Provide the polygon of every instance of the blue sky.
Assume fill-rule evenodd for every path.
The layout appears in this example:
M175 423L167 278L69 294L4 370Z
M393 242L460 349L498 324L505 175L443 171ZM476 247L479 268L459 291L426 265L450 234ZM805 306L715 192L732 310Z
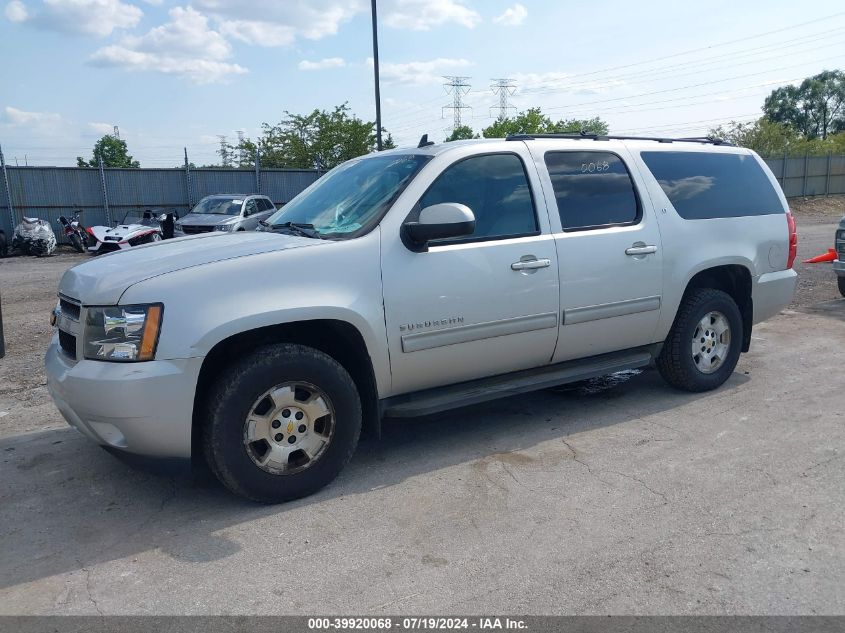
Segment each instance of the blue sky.
M470 76L463 120L478 130L492 122L498 100L490 88L492 78L511 77L516 87L510 103L521 110L536 105L555 118L602 116L613 132L652 135L694 135L731 120L750 120L758 116L764 98L773 88L831 68L845 68L845 12L840 1L820 0L811 3L711 1L706 3L538 0L379 0L380 43L384 125L401 145L414 143L423 132L441 141L451 127L442 75ZM132 153L145 166L175 166L181 162L183 146L196 164L216 161L217 134L235 141L237 129L257 136L262 122L279 122L285 110L302 113L347 102L358 116L374 118L369 0L194 0L190 3L167 0L13 0L2 7L0 38L6 51L0 83L0 142L9 163L72 165L77 155L89 157L96 138L117 124Z

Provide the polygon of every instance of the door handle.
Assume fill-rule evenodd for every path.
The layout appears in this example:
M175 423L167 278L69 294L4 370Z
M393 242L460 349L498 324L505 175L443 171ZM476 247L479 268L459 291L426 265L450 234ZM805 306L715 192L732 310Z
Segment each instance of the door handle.
M657 252L657 247L654 245L650 245L638 244L630 247L625 250L625 254L631 256L643 255L652 254Z
M551 263L550 259L533 259L531 260L522 260L511 264L511 269L515 271L528 270L549 267Z

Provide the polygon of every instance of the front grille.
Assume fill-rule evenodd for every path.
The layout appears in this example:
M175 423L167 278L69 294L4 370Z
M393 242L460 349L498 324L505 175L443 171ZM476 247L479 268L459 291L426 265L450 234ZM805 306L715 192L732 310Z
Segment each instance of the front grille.
M61 296L59 301L61 313L78 322L80 318L80 307L79 305L68 300Z
M214 230L214 225L182 225L182 229L185 234L194 234L201 233L210 232Z
M59 329L59 344L63 352L73 359L76 360L76 337Z

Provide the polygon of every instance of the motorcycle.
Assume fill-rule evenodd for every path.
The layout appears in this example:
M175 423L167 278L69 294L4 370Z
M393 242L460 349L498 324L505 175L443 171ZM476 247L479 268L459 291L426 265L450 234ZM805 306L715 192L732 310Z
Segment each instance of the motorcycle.
M82 253L88 248L89 236L89 231L80 223L80 215L83 209L76 209L70 219L63 215L59 217L65 236L77 252Z
M113 228L102 226L91 227L89 231L94 238L93 244L88 247L88 252L95 255L124 250L144 244L152 243L173 237L174 217L179 217L173 212L160 213L156 210L148 210L143 211L141 218L131 212L124 217L123 223Z
M13 234L12 249L27 255L42 257L51 255L56 249L56 238L50 223L41 219L24 217L21 223L16 226Z

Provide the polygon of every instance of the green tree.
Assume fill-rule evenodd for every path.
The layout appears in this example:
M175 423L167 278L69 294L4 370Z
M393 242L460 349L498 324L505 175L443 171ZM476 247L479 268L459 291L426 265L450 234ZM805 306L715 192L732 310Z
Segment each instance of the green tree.
M837 154L845 152L845 132L830 134L825 138L807 138L790 126L774 122L763 117L755 121L743 123L735 122L709 130L709 135L726 140L735 145L751 149L765 157L778 157L785 154L794 155L816 155Z
M763 108L766 118L773 122L788 125L808 139L826 139L829 134L845 130L845 73L838 70L821 72L806 79L798 86L790 85L775 89L766 99Z
M104 167L140 168L139 162L134 160L132 156L128 154L128 149L125 141L112 135L105 135L98 140L93 149L93 156L91 160L86 161L81 157L77 157L77 167L99 167L99 157L102 158Z
M347 104L343 104L332 111L316 110L306 115L298 115L285 112L286 118L276 125L264 124L262 137L258 141L262 165L268 167L285 167L330 169L347 160L375 151L376 147L375 124L361 119L351 114ZM388 142L393 145L392 138L388 135Z
M485 138L501 138L513 134L577 133L584 132L594 134L608 134L608 125L599 117L588 119L563 119L555 122L537 107L519 113L513 118L499 119L491 125L484 129L482 133Z
M397 146L391 134L387 132L387 136L383 138L382 146L383 150L395 149ZM385 132L384 128L382 128L382 131Z
M509 135L522 134L532 134L549 133L553 131L553 124L550 118L542 114L540 107L536 108L531 108L526 111L520 112L515 116L497 120L482 131L482 135L486 138L503 138Z
M609 129L607 123L598 117L588 119L571 119L558 121L554 126L554 133L570 133L575 134L583 132L589 134L604 135L608 134Z
M468 139L479 138L479 135L473 131L471 127L467 125L462 125L454 128L449 136L445 140L444 142L449 142L459 140L464 140Z

